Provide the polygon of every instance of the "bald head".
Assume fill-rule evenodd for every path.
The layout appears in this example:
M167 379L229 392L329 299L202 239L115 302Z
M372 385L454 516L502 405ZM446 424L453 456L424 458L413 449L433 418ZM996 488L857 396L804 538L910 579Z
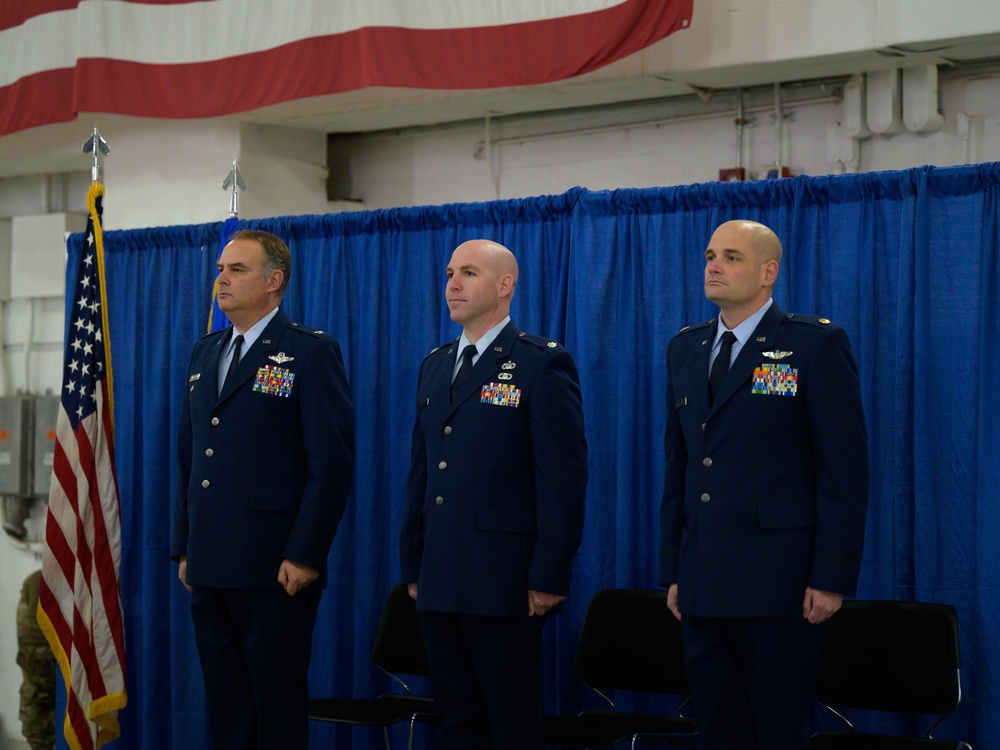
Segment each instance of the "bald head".
M731 220L722 224L717 230L727 230L743 234L747 240L749 248L753 251L758 265L770 261L774 261L780 266L782 255L782 245L776 234L767 226L757 222L748 220Z
M518 265L512 252L503 246L490 240L478 239L464 242L457 247L453 253L447 268L446 296L452 320L462 325L468 338L474 343L487 331L507 317L518 276Z
M515 257L509 249L498 243L489 240L479 239L474 239L462 243L456 248L455 253L460 251L472 253L479 257L484 266L488 268L498 277L508 274L512 277L513 285L516 286L518 275L518 265Z
M723 223L714 232L705 253L705 293L707 298L719 306L724 324L732 329L763 306L770 297L778 275L782 251L781 244L774 232L763 224L746 220L736 220Z

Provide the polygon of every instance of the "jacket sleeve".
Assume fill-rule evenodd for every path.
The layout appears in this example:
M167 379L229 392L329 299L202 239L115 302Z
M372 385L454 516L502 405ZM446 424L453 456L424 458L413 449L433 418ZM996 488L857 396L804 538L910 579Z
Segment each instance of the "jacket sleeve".
M346 505L353 481L355 447L354 432L354 410L340 347L332 337L322 336L301 373L300 412L303 445L306 456L306 478L299 510L284 550L285 558L319 569L325 566L330 547Z
M406 486L405 508L399 543L401 574L403 583L414 583L418 580L423 549L423 509L427 478L426 446L418 412L415 417L411 443L411 463ZM418 381L418 394L423 376L423 365L421 365Z
M533 450L537 519L537 536L529 569L528 589L555 594L567 594L572 576L572 562L582 538L587 483L588 461L579 378L575 364L567 351L561 350L548 357L535 382L531 395L530 432Z
M673 376L677 374L670 369L673 341L668 348L666 360L666 422L664 440L665 470L660 512L660 553L658 582L662 586L669 586L678 580L677 570L684 513L685 478L687 459L687 450L675 405Z
M187 499L191 468L192 434L189 393L190 387L186 385L184 390L176 444L177 458L177 470L175 480L173 519L170 556L173 561L179 561L180 557L186 556L189 530L188 505Z
M855 595L862 556L869 487L869 472L867 435L857 370L846 334L842 329L834 329L824 336L809 365L808 381L803 389L807 399L807 414L815 452L817 521L814 553L809 582L810 587L848 595Z

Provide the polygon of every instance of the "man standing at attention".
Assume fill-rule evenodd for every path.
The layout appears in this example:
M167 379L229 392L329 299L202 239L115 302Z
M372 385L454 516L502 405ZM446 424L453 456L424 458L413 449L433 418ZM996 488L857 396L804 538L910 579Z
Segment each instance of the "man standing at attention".
M177 440L179 470L171 555L179 564L179 579L191 592L191 611L204 679L209 720L216 750L287 750L308 748L307 678L314 622L326 578L327 556L351 488L354 456L353 409L340 348L332 336L292 322L278 306L290 279L291 257L282 239L264 231L240 230L225 247L218 261L218 303L233 326L200 339L192 354Z
M431 352L420 367L407 501L400 542L402 575L420 613L430 663L433 690L442 714L438 732L439 750L541 750L543 699L540 669L542 630L548 612L564 600L570 585L573 558L581 540L587 477L587 456L578 373L569 353L553 341L519 331L508 315L518 276L517 262L509 249L488 240L471 240L456 248L448 265L445 294L452 320L462 326L462 337Z
M740 220L725 222L715 231L705 252L705 295L720 308L720 319L683 329L670 343L667 353L666 471L661 510L660 584L669 587L668 605L681 622L688 676L703 750L807 750L809 743L808 709L825 622L857 588L868 495L867 439L857 369L845 331L824 318L783 313L771 299L783 252L777 236L763 224Z

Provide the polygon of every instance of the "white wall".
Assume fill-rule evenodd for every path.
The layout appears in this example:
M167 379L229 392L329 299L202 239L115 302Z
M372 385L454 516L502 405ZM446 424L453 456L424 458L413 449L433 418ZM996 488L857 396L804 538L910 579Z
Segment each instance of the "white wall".
M731 114L707 119L501 146L494 150L498 191L486 161L473 155L485 132L480 124L357 138L351 149L350 173L354 191L363 204L329 203L325 196L325 136L316 132L243 123L234 118L179 122L100 116L99 124L113 151L105 163L106 230L219 221L228 216L229 198L220 186L236 156L250 189L241 200L242 218L508 198L561 192L578 185L594 189L675 185L715 180L719 169L735 165L735 135ZM944 126L936 133L875 136L861 142L858 168L863 171L1000 160L1000 77L994 74L943 80ZM61 371L62 299L50 298L35 301L19 299L0 303L0 359L5 393L57 391ZM0 217L40 212L44 194L51 210L82 210L90 162L78 151L91 126L81 122L49 127L0 139L0 158L7 158L24 147L47 155L39 162L73 170L46 192L39 177L0 177ZM32 553L16 548L5 536L0 542L0 719L8 736L19 736L18 703L19 671L14 663L15 641L14 619L21 581L39 565ZM827 174L833 169L827 162L827 127L841 120L841 104L829 101L790 109L781 153L794 174ZM774 161L776 127L769 112L759 112L745 132L744 164L751 169ZM557 129L591 124L591 117L569 116L547 124ZM499 125L494 137L502 137L515 126ZM963 114L969 124L967 139L960 130Z

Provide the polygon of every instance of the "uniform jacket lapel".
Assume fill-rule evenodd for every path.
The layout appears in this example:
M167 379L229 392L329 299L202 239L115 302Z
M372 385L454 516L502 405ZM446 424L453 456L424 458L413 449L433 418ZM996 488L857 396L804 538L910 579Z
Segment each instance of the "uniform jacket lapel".
M712 407L712 412L716 411L745 385L763 359L762 351L773 347L778 328L784 314L773 302L747 341L742 347L728 374Z
M253 344L242 356L237 368L234 379L228 379L219 397L219 402L226 400L241 386L248 380L255 375L260 366L263 356L277 348L281 334L290 321L280 308L277 313L267 325ZM215 372L218 373L218 364L222 349L215 356ZM226 336L223 342L228 342L230 337Z
M481 354L469 375L451 400L449 415L468 398L479 391L484 383L498 370L498 360L508 358L514 340L519 332L512 320L500 332L487 350ZM450 396L450 377L448 383L448 392L445 396ZM453 357L450 362L454 367L455 361ZM456 341L451 348L457 347Z

